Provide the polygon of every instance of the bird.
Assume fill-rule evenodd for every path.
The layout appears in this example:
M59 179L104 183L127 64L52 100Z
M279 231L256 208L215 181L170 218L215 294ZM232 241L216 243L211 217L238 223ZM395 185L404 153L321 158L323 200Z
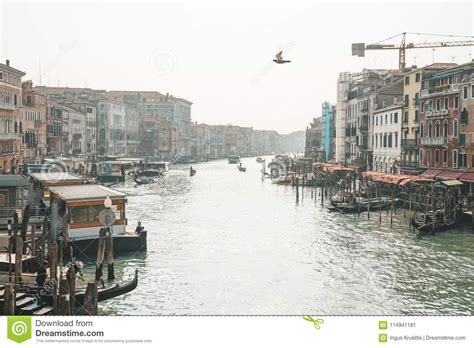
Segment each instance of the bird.
M278 64L290 63L292 61L290 60L284 60L282 56L283 51L281 51L276 54L276 59L273 59L274 62Z

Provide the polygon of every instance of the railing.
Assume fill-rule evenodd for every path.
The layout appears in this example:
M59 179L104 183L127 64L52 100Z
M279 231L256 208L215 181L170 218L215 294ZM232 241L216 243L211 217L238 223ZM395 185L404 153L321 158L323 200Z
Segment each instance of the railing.
M419 164L418 161L402 161L404 160L400 161L400 167L411 168L417 168Z
M19 139L19 135L14 133L0 133L0 140L15 140Z
M16 106L14 104L4 103L0 103L0 109L13 110L15 110Z
M421 90L421 95L422 97L431 96L449 93L454 93L459 92L459 85L457 84L449 84L445 85L433 87L430 87L426 89Z
M401 147L418 147L418 140L416 139L401 139Z
M360 125L359 128L360 131L363 132L367 132L368 130L368 125Z
M426 138L422 138L422 145L429 146L443 145L447 145L448 141L448 138L440 137L424 137Z

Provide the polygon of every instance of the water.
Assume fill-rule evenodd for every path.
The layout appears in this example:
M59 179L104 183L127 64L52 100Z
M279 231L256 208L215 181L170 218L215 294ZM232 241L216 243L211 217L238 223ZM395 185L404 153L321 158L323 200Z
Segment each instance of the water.
M131 293L100 304L100 314L136 315L237 314L372 314L449 315L474 314L474 236L469 226L417 240L408 227L408 221L399 209L391 229L389 215L382 213L382 225L378 220L378 213L373 213L369 221L365 212L360 217L330 212L320 205L320 197L311 198L312 189L306 187L297 204L294 188L274 185L269 180L261 181L260 166L254 158L243 160L248 172L242 173L225 161L196 164L197 175L190 178L187 167L175 168L155 185L136 186L132 183L126 183L116 188L130 194L127 213L130 222L141 220L148 231L148 252L116 259L116 274L119 279L129 278L138 267L140 278L138 288ZM87 272L92 273L94 268L88 267Z

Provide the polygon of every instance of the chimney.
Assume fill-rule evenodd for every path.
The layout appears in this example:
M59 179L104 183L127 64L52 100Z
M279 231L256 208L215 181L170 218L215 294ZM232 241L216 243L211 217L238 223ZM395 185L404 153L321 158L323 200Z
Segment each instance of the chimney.
M6 61L6 65L9 66L10 66L10 62L8 58Z

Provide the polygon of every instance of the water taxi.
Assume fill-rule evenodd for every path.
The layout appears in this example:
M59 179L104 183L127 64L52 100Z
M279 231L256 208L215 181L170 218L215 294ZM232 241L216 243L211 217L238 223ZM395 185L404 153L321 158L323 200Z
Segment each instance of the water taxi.
M99 230L104 227L99 219L99 215L105 208L104 204L108 197L111 201L110 210L115 214L115 220L111 226L112 230L114 251L116 253L146 250L146 232L141 227L134 231L127 228L126 208L126 194L101 185L78 185L74 186L60 186L50 187L51 203L51 219L60 221L56 231L51 231L55 240L60 234L67 236L76 253L87 255L96 255L99 238Z

